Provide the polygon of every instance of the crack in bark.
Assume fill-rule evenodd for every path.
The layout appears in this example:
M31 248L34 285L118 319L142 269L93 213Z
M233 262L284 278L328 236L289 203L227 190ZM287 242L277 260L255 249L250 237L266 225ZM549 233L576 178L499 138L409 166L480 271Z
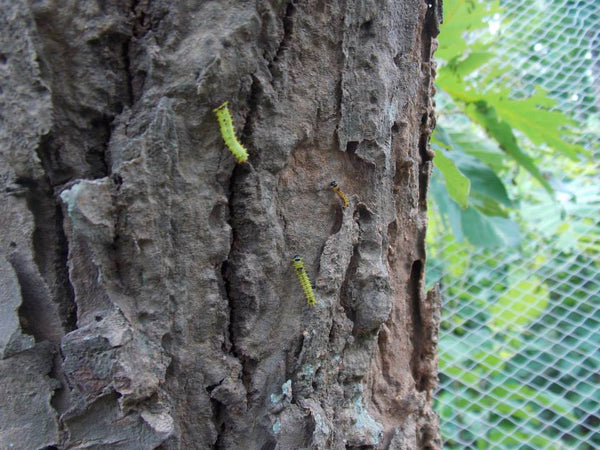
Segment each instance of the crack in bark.
M50 144L48 140L42 139L36 151L44 171L44 180L20 180L18 183L26 187L26 201L34 221L34 229L32 241L33 258L40 273L49 287L51 299L57 306L64 334L76 329L77 307L75 300L74 290L69 277L68 262L68 242L63 225L63 216L60 202L53 192L52 180L53 176L51 165L47 158L49 153L43 147Z
M350 280L354 279L358 265L358 248L359 244L353 244L352 255L343 279L340 291L340 303L344 310L346 316L354 325L356 318L356 313L351 296L351 292L352 288Z
M231 229L232 237L229 252L226 259L221 264L220 275L223 283L225 298L227 302L227 334L224 345L223 352L232 356L239 361L242 369L242 382L246 390L246 401L249 405L249 379L251 375L247 359L240 352L236 344L235 327L236 323L235 316L235 300L231 289L232 269L229 261L231 260L237 244L237 232L232 219L235 214L233 198L235 194L235 183L239 173L240 167L236 165L230 179L228 199L229 211L229 216L228 223ZM219 402L211 398L211 403L213 406L213 421L218 429L217 438L213 446L214 449L218 449L223 448L223 440L226 429L224 417L226 413L226 407Z
M241 131L241 136L243 141L250 140L253 130L254 124L255 124L258 106L263 94L263 90L261 86L260 81L255 75L251 75L252 79L252 83L250 89L247 102L249 107L249 111L246 116L246 120ZM251 151L250 155L251 159L256 163L256 153Z
M424 266L423 261L419 259L413 262L411 269L408 285L408 294L411 304L410 310L412 318L412 331L411 335L412 347L412 353L410 363L411 372L416 386L419 391L423 390L421 384L423 377L420 368L420 363L422 356L422 348L424 339L423 320L421 312L421 306L423 290L423 276Z
M288 1L282 20L283 28L283 35L280 41L272 61L268 65L268 69L274 79L276 74L274 73L275 67L281 60L285 51L289 48L289 42L293 33L294 24L293 17L296 11L296 0Z

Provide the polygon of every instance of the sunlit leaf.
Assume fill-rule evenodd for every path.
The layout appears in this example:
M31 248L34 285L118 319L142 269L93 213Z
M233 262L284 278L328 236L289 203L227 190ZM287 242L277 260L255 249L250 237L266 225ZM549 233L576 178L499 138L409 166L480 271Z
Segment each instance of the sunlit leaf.
M495 13L499 10L499 1L495 0L487 2L480 2L476 0L444 0L444 15L443 22L440 28L439 46L435 56L447 60L457 54L461 54L467 47L463 37L464 33L488 27L488 23L485 19Z
M494 57L494 53L490 52L481 51L479 52L472 52L463 58L455 58L450 61L448 65L448 69L453 72L454 76L459 77L464 77L466 76L487 62Z
M450 197L454 199L461 207L466 208L468 204L468 197L470 189L470 183L468 178L458 169L453 161L444 154L444 150L438 146L435 153L434 164L440 171L444 177L446 188Z

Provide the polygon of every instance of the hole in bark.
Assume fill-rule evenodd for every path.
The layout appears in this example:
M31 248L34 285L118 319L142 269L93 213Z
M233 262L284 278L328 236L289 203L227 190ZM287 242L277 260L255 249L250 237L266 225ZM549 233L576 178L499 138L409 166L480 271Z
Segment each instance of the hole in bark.
M373 30L373 20L369 20L364 22L360 25L359 36L364 38L367 37L371 37L375 36L375 34Z
M354 287L352 281L356 273L358 262L358 251L357 253L358 243L353 247L353 251L350 263L347 270L342 284L341 291L340 301L345 313L349 320L350 320L354 323L356 316L353 299Z
M421 318L419 304L421 293L422 276L423 270L423 263L420 259L413 262L410 275L409 284L409 292L412 302L413 326L418 329L421 325Z
M394 63L397 67L400 67L403 55L400 53L399 53L395 55L393 59Z
M220 386L224 379L221 379L218 383L211 385L205 387L205 390L210 394L216 387Z
M428 191L430 174L429 169L430 162L428 162L419 166L419 195L418 202L420 211L427 211L427 195Z
M98 315L97 314L94 318L96 322L99 322L103 320L103 317Z
M343 221L343 212L341 207L337 205L334 208L334 219L330 234L335 234L339 232L341 228ZM338 199L336 195L335 201L336 199L336 204L339 199Z
M420 364L423 328L420 306L423 276L423 260L417 260L413 262L409 279L408 290L411 311L412 323L412 341L413 349L410 362L411 372L418 390L420 388L423 375L420 370Z
M213 445L213 449L221 449L225 448L223 440L224 440L226 416L225 406L220 402L215 399L210 398L211 405L213 410L213 414L214 420L216 426L219 430L217 439Z
M349 141L346 146L346 152L352 154L354 154L358 148L359 144L359 142L357 141Z
M108 142L109 142L112 130L111 129L111 123L114 117L106 115L101 115L103 116L93 118L90 122L91 132L97 139L98 143L89 148L85 155L85 159L89 167L90 174L94 178L101 178L107 176L109 172L107 161Z

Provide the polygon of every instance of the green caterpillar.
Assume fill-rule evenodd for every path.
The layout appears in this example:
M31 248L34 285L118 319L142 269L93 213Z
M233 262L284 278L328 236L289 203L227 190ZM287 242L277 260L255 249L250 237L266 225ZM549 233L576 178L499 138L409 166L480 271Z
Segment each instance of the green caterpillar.
M336 180L335 182L335 180L330 183L330 185L335 193L343 200L343 207L344 209L348 207L349 203L348 197L341 191Z
M225 101L223 104L213 110L217 117L219 124L221 134L226 145L229 149L238 163L245 163L248 159L248 153L246 149L238 140L236 136L231 114L228 107L228 101Z
M316 302L315 296L308 276L304 267L303 261L301 257L296 254L293 259L293 265L297 276L299 280L305 295L307 302L308 306L315 306Z

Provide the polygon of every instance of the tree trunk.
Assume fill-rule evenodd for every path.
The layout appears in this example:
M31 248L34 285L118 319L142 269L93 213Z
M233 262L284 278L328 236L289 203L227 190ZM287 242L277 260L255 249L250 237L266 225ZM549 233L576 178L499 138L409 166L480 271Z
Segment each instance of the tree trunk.
M3 52L0 56L2 235L0 239L0 440L6 448L193 448L252 449L437 448L441 444L430 398L435 385L439 296L423 294L427 190L432 161L427 142L433 125L433 53L438 26L439 0L240 1L96 0L2 0L1 28ZM238 165L224 144L213 109L228 100L239 138L249 151L249 161ZM291 260L301 254L317 301L308 306ZM333 179L350 200L347 208L329 185Z

